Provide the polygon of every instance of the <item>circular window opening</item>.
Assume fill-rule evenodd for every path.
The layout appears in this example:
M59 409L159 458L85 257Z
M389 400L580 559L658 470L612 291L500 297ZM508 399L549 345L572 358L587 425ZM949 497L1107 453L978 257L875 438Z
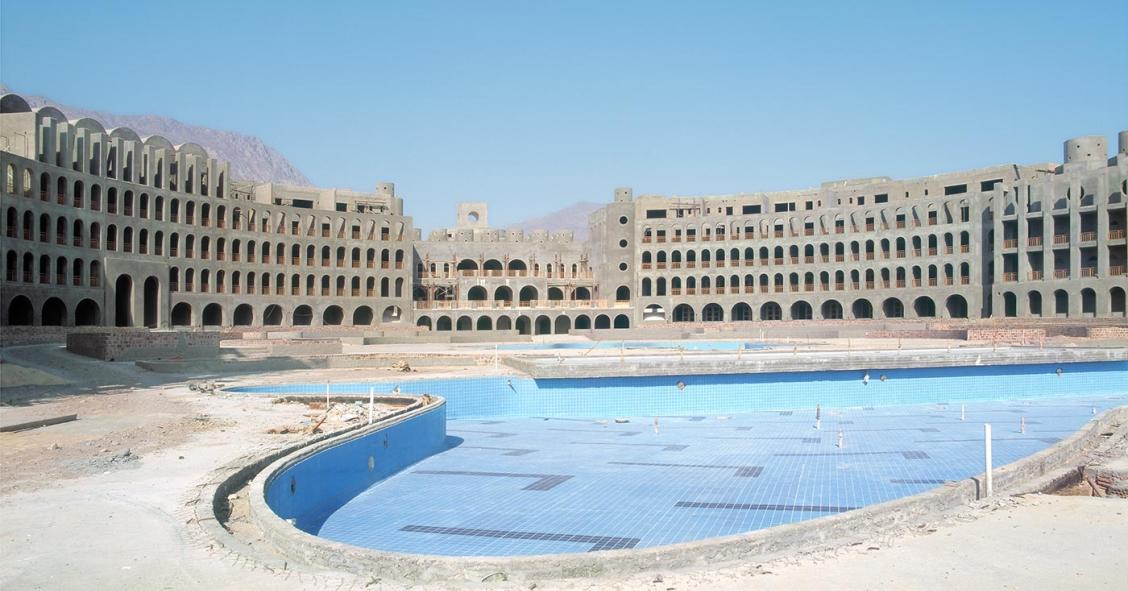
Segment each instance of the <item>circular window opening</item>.
M628 223L628 219L627 216L621 216L619 219L619 223L624 225Z
M468 213L467 217L470 222L475 222L479 221L479 216L478 212L474 211L472 211Z
M619 270L622 271L626 271L628 267L627 263L624 262L619 264Z
M624 248L628 247L628 241L624 239L619 241L619 247Z

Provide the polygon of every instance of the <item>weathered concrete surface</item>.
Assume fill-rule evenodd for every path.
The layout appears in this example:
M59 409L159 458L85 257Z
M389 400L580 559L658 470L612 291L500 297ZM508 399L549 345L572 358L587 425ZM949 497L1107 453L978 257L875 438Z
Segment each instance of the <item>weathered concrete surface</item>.
M1003 365L1113 361L1128 361L1128 348L1065 348L1049 349L1027 348L962 348L945 351L936 349L930 350L807 352L796 346L793 351L780 350L714 353L685 353L681 355L607 355L596 357L523 356L502 358L505 364L538 379L629 376L640 375L700 375L775 372L799 372L936 367L956 367L974 365Z
M737 565L720 565L684 572L659 569L631 577L537 583L537 591L618 591L651 590L701 591L896 590L932 591L1020 589L1026 591L1097 590L1123 589L1128 566L1128 502L1118 499L1030 495L980 503L945 518L920 523L896 536L875 536L858 545L822 553L805 554L774 561L751 560ZM654 583L660 574L661 584Z

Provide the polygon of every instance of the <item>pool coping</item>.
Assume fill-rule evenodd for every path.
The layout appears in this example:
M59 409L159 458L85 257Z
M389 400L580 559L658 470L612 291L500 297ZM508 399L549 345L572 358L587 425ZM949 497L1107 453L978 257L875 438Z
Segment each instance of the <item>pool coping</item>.
M292 463L326 448L411 418L430 409L419 407L376 423L271 452L246 465L211 488L210 504L215 511L227 500L227 494L246 483L247 471L256 472L249 487L250 517L276 556L267 555L246 545L251 554L284 570L291 559L312 567L405 582L477 581L501 571L512 581L635 574L656 569L674 569L748 560L763 561L788 552L808 552L839 547L902 527L917 520L935 518L937 514L979 500L982 474L914 495L839 514L728 536L640 549L528 556L452 557L378 551L324 539L300 530L276 515L267 504L264 491L271 477ZM1059 479L1077 469L1073 461L1085 451L1101 446L1102 436L1113 428L1128 429L1128 405L1103 412L1067 438L1046 449L993 471L995 495L1040 490L1031 483ZM213 517L213 531L235 540Z
M731 352L700 352L660 355L604 356L573 361L572 358L530 355L502 358L502 363L535 379L566 379L603 377L708 375L756 373L840 371L857 371L881 369L905 369L999 365L1022 365L1091 362L1128 361L1128 348L1058 348L1045 350L1025 348L962 348L953 350L870 351L846 352L846 356L828 356L817 351L794 351L791 356L781 357L781 349L749 351L738 355Z

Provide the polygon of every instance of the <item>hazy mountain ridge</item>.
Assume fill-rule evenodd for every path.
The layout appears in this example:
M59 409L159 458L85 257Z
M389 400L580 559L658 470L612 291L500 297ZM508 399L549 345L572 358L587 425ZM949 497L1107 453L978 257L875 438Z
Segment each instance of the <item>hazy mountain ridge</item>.
M538 230L558 231L567 230L573 231L576 240L582 240L587 238L589 231L588 220L590 215L605 204L581 201L542 216L521 221L509 225L507 229L518 229L527 231Z
M128 127L143 137L151 135L162 135L175 145L190 142L200 144L214 159L230 161L232 177L236 179L310 186L312 182L279 152L268 146L260 139L253 136L184 123L172 118L152 114L134 115L121 115L62 104L47 97L18 93L34 108L50 106L60 109L70 120L85 117L97 120L108 129L116 127ZM0 85L0 93L12 92L6 86Z

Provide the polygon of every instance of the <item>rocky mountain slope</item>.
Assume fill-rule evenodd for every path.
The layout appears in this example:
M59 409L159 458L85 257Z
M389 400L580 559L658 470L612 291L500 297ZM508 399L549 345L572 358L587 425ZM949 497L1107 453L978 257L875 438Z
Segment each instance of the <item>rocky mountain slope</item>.
M175 145L188 142L197 143L206 149L214 158L230 161L232 175L234 179L284 183L307 186L312 184L305 176L281 154L256 137L233 132L213 129L196 125L187 124L171 118L148 114L142 115L121 115L97 111L59 103L47 97L21 94L34 109L46 105L56 107L71 119L87 117L100 121L107 129L117 127L129 127L141 136L158 135L165 137ZM0 93L11 92L5 87L0 85Z
M569 230L573 231L576 240L583 240L589 235L588 220L591 213L603 206L605 204L581 201L543 216L521 221L510 225L508 229L519 229L527 231L539 229L553 231Z

